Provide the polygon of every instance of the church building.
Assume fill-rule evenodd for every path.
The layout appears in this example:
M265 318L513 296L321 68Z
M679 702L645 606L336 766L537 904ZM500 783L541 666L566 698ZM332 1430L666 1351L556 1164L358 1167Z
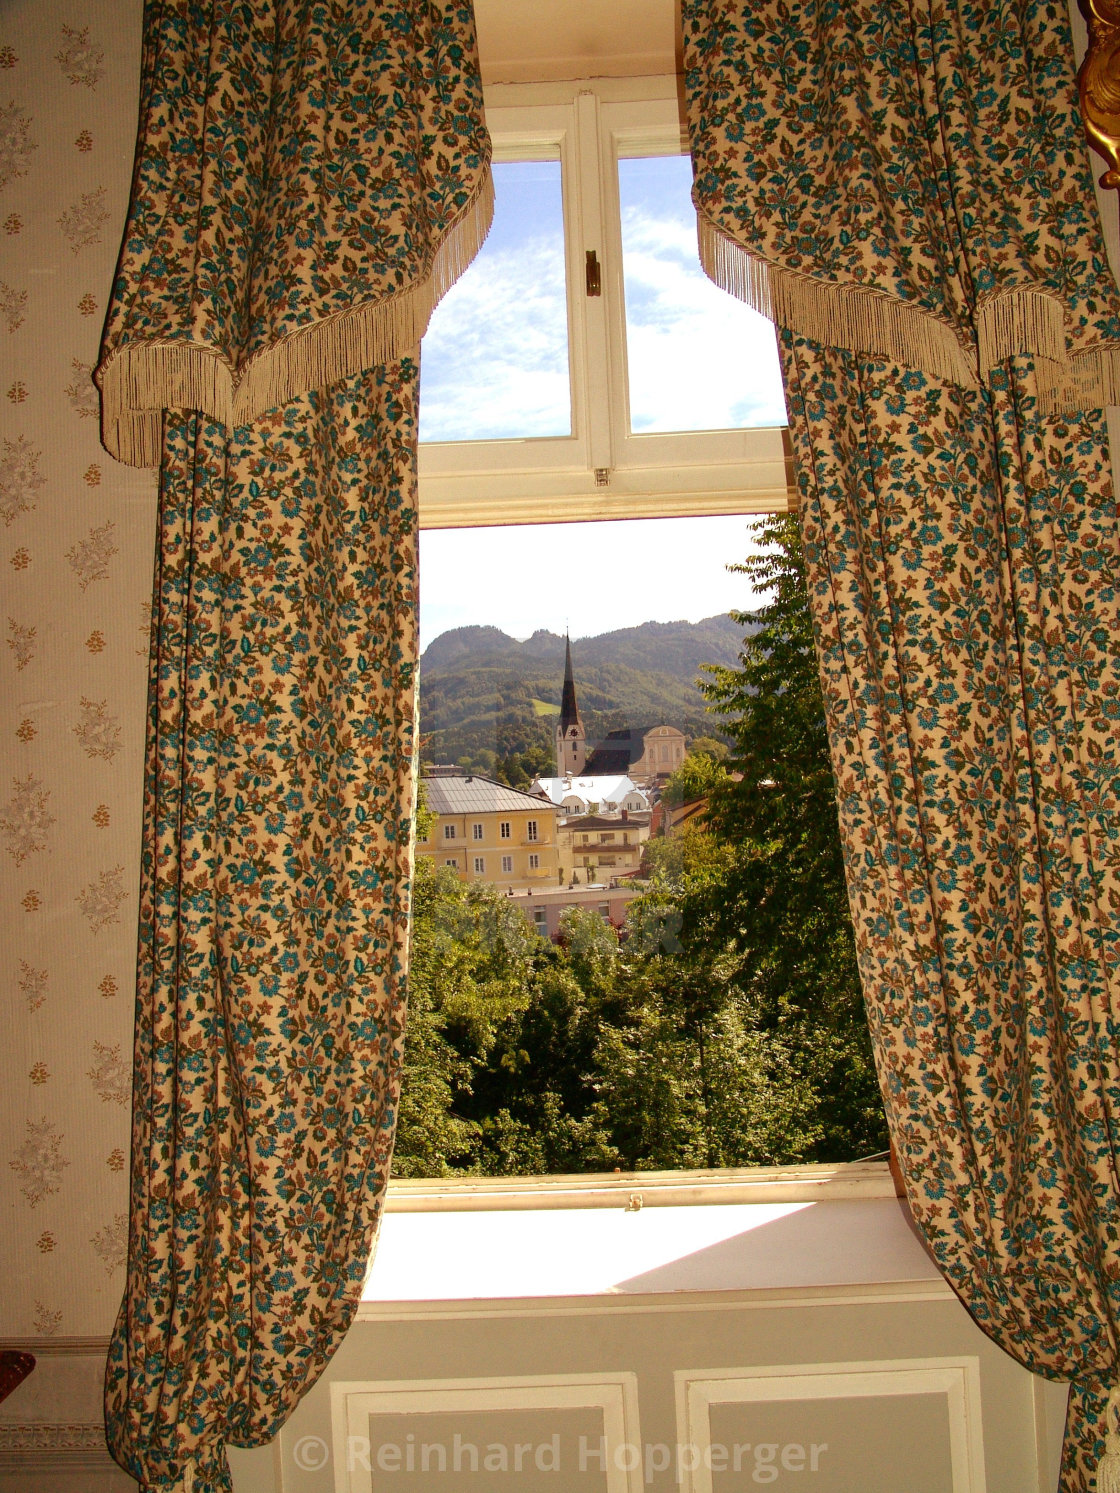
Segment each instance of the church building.
M612 731L589 750L584 727L580 718L576 694L570 640L566 637L565 667L560 714L555 731L556 777L627 777L634 782L647 785L666 777L682 764L687 749L685 736L678 728L664 724L646 727L629 727Z

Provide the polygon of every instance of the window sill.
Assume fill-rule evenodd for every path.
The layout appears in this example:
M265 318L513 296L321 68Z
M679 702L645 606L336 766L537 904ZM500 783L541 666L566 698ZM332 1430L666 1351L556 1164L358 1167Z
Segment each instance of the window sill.
M376 1316L411 1303L605 1299L704 1293L866 1293L950 1295L895 1192L886 1164L859 1164L719 1172L663 1173L553 1178L465 1179L391 1184L389 1208L363 1299L363 1315Z
M896 1191L887 1162L858 1162L854 1163L687 1171L612 1173L522 1177L459 1177L443 1179L396 1179L389 1182L385 1213L429 1213L614 1208L635 1212L645 1207L814 1202L820 1200L895 1198Z

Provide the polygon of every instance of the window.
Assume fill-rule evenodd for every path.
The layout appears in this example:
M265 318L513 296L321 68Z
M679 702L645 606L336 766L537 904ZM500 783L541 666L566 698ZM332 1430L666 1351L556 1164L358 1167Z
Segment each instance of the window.
M444 825L443 830L443 835L444 839L450 841L456 839L456 828L454 824L449 823Z
M446 857L444 863L444 865L458 869L458 859L455 857Z
M475 856L473 862L475 875L485 875L485 858L480 856Z
M681 154L675 102L667 89L656 108L626 104L605 85L599 96L574 97L535 114L503 101L487 109L499 154L498 197L514 179L541 207L543 249L536 273L547 313L531 320L547 345L538 366L515 375L534 382L528 413L538 424L513 431L464 421L453 431L450 386L441 394L448 423L437 441L430 422L421 433L421 545L443 546L462 581L462 597L428 570L422 591L434 622L429 640L459 627L498 628L510 638L528 640L538 630L560 637L569 618L573 639L685 616L695 622L751 604L710 584L701 602L682 599L695 566L678 537L701 514L712 536L703 547L723 564L746 553L744 526L736 515L788 506L780 398L771 410L718 418L719 429L703 429L705 409L693 410L685 430L672 414L692 392L689 376L670 388L669 377L696 364L692 357L647 378L646 364L659 346L657 284L677 277L678 265L659 248L648 224L674 171L687 201L688 162ZM516 775L499 695L495 696L493 736L480 746L481 732L466 750L449 723L430 757L529 788L525 777L543 769L526 754ZM610 902L595 903L591 891L620 873L615 866L614 832L582 834L583 852L566 851L563 880L579 886L578 901L610 923ZM584 593L616 592L615 568L641 576L650 608L630 617L590 620ZM532 852L519 861L526 891L556 885L536 851L557 839L534 817L513 837L511 820L499 822L500 847L508 851L515 840ZM549 684L528 691L542 741L555 750L556 695ZM652 731L644 764L651 773L680 754L678 729L659 755ZM599 259L602 295L583 294L584 254L592 248ZM548 926L550 896L513 901L543 930ZM470 357L464 357L468 395L496 386ZM527 578L525 615L511 623L508 595ZM564 599L546 601L549 571L566 571ZM570 520L637 517L625 526L571 528ZM587 713L589 688L578 651L574 660L581 707ZM623 723L636 727L661 724L654 712L638 709ZM513 881L515 856L500 855L503 897ZM646 566L641 546L647 542L667 564L663 573ZM568 237L558 247L554 232L557 193ZM641 842L650 805L636 792L626 806L642 813ZM599 812L599 803L577 803L572 796L563 809ZM478 588L479 575L502 576L501 587ZM516 150L525 152L524 170L506 172ZM430 380L434 363L425 340L424 377ZM723 316L736 307L713 287ZM588 747L607 728L587 724ZM561 286L567 300L557 321L555 293ZM497 249L512 242L498 220ZM563 841L581 838L573 818ZM420 410L432 413L436 403L425 393ZM621 897L616 905L619 926L626 922ZM666 710L667 724L677 728L676 710ZM600 466L607 485L594 486ZM545 519L541 529L518 528Z
M550 520L563 510L569 519L772 510L789 506L788 445L775 337L770 323L710 285L696 261L690 171L673 80L650 80L644 100L620 83L602 80L594 84L488 89L487 119L495 147L496 224L480 256L438 307L425 338L419 462L421 527ZM666 305L690 307L688 346L666 333ZM515 387L517 401L503 399L501 391ZM516 424L504 411L520 407Z
M472 827L472 833L474 841L480 841L484 839L484 824L480 822L475 822Z

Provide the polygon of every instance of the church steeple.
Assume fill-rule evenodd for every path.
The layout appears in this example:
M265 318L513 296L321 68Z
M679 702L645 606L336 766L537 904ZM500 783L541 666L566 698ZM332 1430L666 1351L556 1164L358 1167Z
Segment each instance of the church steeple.
M586 760L586 739L577 704L570 641L566 633L565 670L559 719L556 730L556 754L557 776L578 775L582 773Z

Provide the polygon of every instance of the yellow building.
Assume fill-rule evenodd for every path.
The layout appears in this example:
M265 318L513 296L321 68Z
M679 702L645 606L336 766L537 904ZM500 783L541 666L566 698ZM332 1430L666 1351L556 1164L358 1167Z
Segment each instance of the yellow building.
M426 807L435 817L426 837L417 839L416 855L455 869L462 881L488 881L505 890L558 885L560 879L557 837L557 808L545 799L516 790L484 777L435 769L425 776Z
M561 820L557 828L560 866L565 882L571 884L609 882L616 878L638 874L644 844L650 833L651 814L629 814L624 812L620 815L586 815Z

